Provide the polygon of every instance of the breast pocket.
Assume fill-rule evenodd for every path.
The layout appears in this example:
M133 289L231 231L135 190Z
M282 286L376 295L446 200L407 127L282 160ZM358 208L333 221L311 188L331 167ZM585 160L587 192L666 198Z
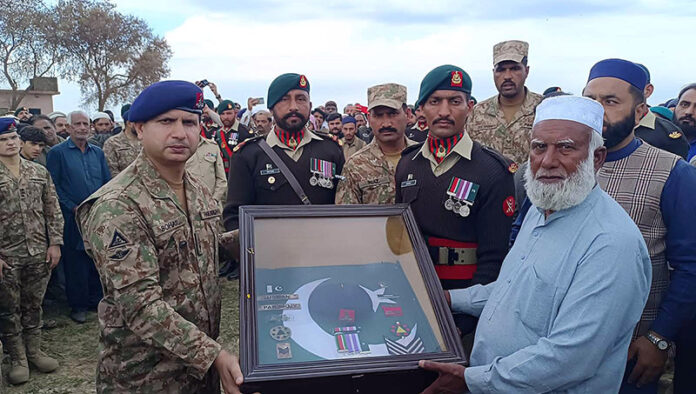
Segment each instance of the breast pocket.
M38 208L43 209L43 204L36 204L42 201L44 188L46 187L47 180L39 178L30 178L27 187L27 195L28 201L32 202L31 206Z
M166 245L160 253L159 264L160 262L160 285L165 293L179 293L198 285L198 280L197 269L193 266L192 261L195 261L195 246L192 240L189 239L186 229L182 227L174 231L160 236L167 240L163 243Z
M539 336L546 336L550 325L550 321L555 309L554 301L557 290L555 285L540 278L533 265L528 268L527 278L529 278L527 287L528 291L519 294L524 294L519 300L519 317L524 326L525 326Z
M288 182L283 175L279 173L274 174L263 175L257 174L256 177L255 182L258 188L272 191L276 191Z

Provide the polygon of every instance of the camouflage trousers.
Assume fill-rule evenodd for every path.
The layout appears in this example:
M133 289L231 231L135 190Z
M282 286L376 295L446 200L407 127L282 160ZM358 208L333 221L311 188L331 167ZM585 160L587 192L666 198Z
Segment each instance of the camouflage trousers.
M6 262L11 266L11 270L5 270L4 277L0 282L0 336L4 337L39 332L42 325L42 303L50 275L49 265L45 261L45 253L32 257L7 258Z

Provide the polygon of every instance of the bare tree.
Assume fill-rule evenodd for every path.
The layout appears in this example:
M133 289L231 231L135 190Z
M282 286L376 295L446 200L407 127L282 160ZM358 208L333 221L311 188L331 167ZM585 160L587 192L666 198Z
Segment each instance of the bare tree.
M2 78L12 91L10 103L10 109L15 109L26 95L31 87L29 82L32 78L44 76L54 71L64 54L58 42L56 33L58 25L57 16L40 0L0 0L0 64L2 68Z
M59 35L62 47L68 52L69 60L65 66L63 75L80 83L83 101L87 104L95 104L100 111L108 104L118 104L132 99L145 87L169 75L168 62L172 55L171 49L163 38L155 36L145 21L134 16L119 13L113 4L105 1L87 0L68 0L57 3L56 10L60 23Z

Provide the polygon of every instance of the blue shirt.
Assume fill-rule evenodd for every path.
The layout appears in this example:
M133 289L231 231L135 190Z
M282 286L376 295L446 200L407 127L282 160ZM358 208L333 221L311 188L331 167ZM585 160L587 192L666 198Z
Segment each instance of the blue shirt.
M628 347L649 293L652 269L646 245L637 227L621 206L596 185L586 199L575 207L553 213L546 219L542 210L532 206L527 215L514 245L505 259L498 280L487 285L476 285L466 289L451 291L452 310L480 316L469 367L465 371L465 378L471 393L538 393L543 392L600 393L618 392L626 365Z
M103 151L94 145L88 143L84 153L75 145L71 138L55 146L47 154L47 166L55 184L61 207L65 211L72 213L74 208L111 179L110 172Z
M660 201L660 206L663 220L667 230L665 239L666 245L666 258L672 270L669 286L663 297L658 314L650 329L663 336L673 340L680 328L696 314L696 204L693 199L696 194L696 167L690 166L685 160L679 160L672 170L662 190ZM622 159L631 155L643 142L635 138L629 145L617 151L608 153L605 161L610 162Z
M696 139L690 141L690 148L687 157L687 161L691 161L691 160L695 155L696 157Z

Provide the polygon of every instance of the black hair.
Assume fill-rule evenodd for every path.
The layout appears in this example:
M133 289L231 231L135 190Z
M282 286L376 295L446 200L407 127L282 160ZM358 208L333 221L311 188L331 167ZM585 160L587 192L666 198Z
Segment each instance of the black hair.
M37 143L42 142L47 143L46 135L43 130L33 126L26 126L20 131L19 135L21 140L26 142L27 141L31 141Z
M47 116L45 115L34 115L29 121L30 124L33 125L38 121L41 120L45 120L49 122L55 127L55 124L53 120Z
M563 96L571 96L572 94L561 91L554 91L549 93L548 93L543 96L542 101L549 98Z
M629 85L629 92L633 99L635 107L636 106L644 102L645 100L644 92L641 90L632 85Z
M326 113L319 108L316 108L311 111L311 114L313 114L317 112L324 118L326 118Z
M681 99L682 95L687 91L689 90L696 89L696 83L690 83L681 90L677 98L677 104Z
M325 119L325 120L327 123L334 120L339 119L337 120L342 120L342 116L340 113L336 112L329 114Z

